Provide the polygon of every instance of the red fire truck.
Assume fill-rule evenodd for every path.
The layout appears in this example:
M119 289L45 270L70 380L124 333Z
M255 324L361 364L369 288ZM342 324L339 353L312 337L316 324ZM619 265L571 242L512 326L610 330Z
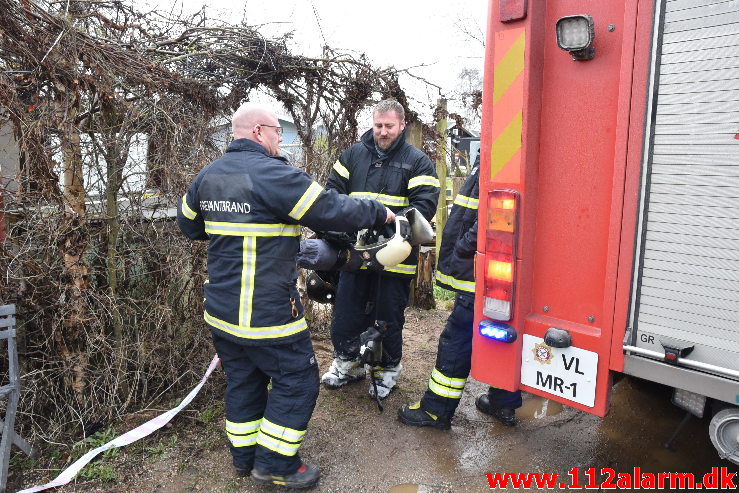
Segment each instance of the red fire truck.
M490 0L481 130L480 223L476 264L477 288L472 377L509 391L519 388L600 416L607 414L613 372L620 372L674 387L673 402L696 415L713 414L708 433L721 456L739 464L739 153L739 0Z

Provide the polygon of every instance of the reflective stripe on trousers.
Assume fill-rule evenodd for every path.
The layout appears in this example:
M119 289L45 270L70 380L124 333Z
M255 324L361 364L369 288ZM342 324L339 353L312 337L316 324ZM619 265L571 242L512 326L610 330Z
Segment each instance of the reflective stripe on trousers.
M225 397L227 429L234 466L241 468L257 467L263 471L278 475L290 474L300 466L301 460L298 451L304 436L317 399L319 386L319 375L310 337L307 330L303 336L293 342L263 346L249 346L236 343L214 334L213 342L226 375L227 384ZM270 380L272 385L268 393Z

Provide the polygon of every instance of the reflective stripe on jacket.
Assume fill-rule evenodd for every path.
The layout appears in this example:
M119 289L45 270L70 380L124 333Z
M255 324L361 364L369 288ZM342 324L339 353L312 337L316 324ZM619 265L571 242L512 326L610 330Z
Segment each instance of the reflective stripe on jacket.
M373 129L362 134L360 141L343 152L334 165L327 183L327 188L353 197L377 200L395 212L410 206L416 208L429 222L435 214L440 187L434 164L423 152L406 142L404 130L382 158L378 155L373 137ZM414 248L408 258L393 268L384 270L392 274L409 277L415 276L417 260L417 248ZM393 234L392 229L386 229L386 237Z
M284 158L269 156L261 145L246 139L239 139L232 142L223 156L202 169L178 204L178 224L182 232L191 239L208 240L208 281L205 285L205 321L218 335L246 344L284 343L307 328L296 284L297 275L295 258L299 248L300 223L316 230L352 231L384 224L386 217L385 207L377 201L362 201L324 189L302 171L289 165Z
M436 283L441 287L461 293L474 294L475 290L474 273L474 258L477 242L477 220L479 185L479 156L475 166L469 176L460 189L453 205L442 234L442 241L437 259Z

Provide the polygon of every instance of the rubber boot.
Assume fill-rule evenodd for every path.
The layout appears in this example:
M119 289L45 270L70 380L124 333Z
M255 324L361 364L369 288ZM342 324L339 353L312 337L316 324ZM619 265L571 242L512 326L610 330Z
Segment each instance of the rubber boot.
M303 462L299 468L293 473L286 475L274 475L263 472L256 468L252 470L251 476L254 481L263 484L271 484L283 486L294 489L300 489L309 488L317 484L320 478L320 473L318 467Z
M349 383L358 381L365 378L365 367L355 360L343 360L339 358L334 358L328 371L322 376L321 381L327 389L337 389L344 386Z
M451 429L451 420L449 416L441 416L435 415L421 408L420 402L402 406L398 412L398 417L401 422L407 425L422 427L433 427L437 429L446 430Z

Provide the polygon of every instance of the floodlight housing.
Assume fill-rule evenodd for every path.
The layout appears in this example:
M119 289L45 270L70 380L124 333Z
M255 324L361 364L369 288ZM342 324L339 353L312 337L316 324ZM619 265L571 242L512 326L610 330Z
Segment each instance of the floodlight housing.
M594 22L591 16L583 14L562 17L557 21L555 30L556 34L557 43L560 49L570 52L573 60L578 61L589 60L594 58L594 47L592 46L595 34L594 29Z

